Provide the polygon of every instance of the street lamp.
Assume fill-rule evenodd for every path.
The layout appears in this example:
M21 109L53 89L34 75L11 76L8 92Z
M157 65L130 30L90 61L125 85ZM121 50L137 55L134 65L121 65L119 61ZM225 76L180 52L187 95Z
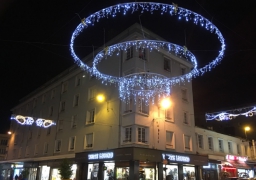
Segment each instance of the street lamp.
M13 133L10 131L6 132L10 135Z
M161 106L163 109L167 109L171 106L171 102L169 98L166 98L161 101Z
M247 126L244 128L245 131L245 135L247 141L247 133L246 132L250 130L250 128L251 127Z

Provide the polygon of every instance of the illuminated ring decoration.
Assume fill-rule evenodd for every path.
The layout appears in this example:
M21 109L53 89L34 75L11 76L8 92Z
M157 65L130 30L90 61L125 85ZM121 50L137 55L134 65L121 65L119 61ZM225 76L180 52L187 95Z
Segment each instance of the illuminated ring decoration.
M191 78L196 76L201 75L215 67L222 59L224 55L225 47L225 43L222 34L216 26L211 22L205 18L201 15L187 9L179 7L175 4L172 5L168 4L159 3L151 2L133 2L129 3L124 3L111 6L98 11L92 14L86 18L82 19L81 23L78 25L72 35L71 39L70 48L71 54L74 60L82 70L90 71L91 67L85 64L75 53L73 46L76 38L83 30L91 25L92 26L102 18L107 18L110 16L114 17L120 14L126 15L129 11L132 13L136 11L140 11L142 13L146 12L150 12L152 15L154 11L161 11L161 14L168 13L172 16L178 16L178 20L183 18L187 21L193 21L196 25L200 25L211 32L215 32L221 44L221 48L217 57L208 64L194 72L191 73ZM176 83L180 83L182 81L182 77L176 77Z
M18 115L13 115L12 114L11 119L16 120L19 124L24 125L31 125L35 122L37 126L46 128L52 126L52 125L56 125L52 120L48 120L39 118L35 121L34 122L34 118L26 116Z
M119 85L119 95L121 100L125 101L129 99L133 95L136 102L136 97L143 98L148 104L150 99L154 102L154 97L165 97L170 95L170 87L174 84L181 81L190 80L193 75L197 73L197 64L195 56L189 51L178 45L171 43L162 41L150 40L136 40L132 41L128 41L116 44L108 47L101 51L95 56L92 67L90 73L98 79L101 79L104 84L113 83ZM148 72L133 73L123 77L119 77L107 75L102 73L98 71L97 66L102 60L107 59L106 57L115 54L119 55L119 51L126 51L135 45L136 50L143 49L162 51L169 53L173 53L177 56L183 57L184 60L187 61L193 65L194 69L188 73L178 77L180 81L177 81L177 77L168 78L160 74Z

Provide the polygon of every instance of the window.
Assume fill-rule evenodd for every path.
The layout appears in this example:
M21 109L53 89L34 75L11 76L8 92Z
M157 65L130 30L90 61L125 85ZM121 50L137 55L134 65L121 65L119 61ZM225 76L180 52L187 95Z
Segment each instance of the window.
M228 151L229 153L233 153L232 144L232 142L228 142Z
M166 131L166 144L168 148L172 148L173 150L175 148L174 143L174 139L175 141L174 136L174 132Z
M42 97L42 103L45 103L45 94L43 94Z
M192 141L190 136L186 135L184 135L184 141L185 151L192 151L192 142L190 141Z
M47 154L48 152L48 143L45 143L44 146L44 154Z
M90 88L88 91L89 95L88 93L89 100L94 100L96 95L96 93L95 88Z
M138 111L145 114L148 114L148 106L146 105L146 101L143 99L139 98L138 101Z
M65 110L65 101L61 101L60 104L60 112L66 111Z
M141 48L140 46L139 51L139 58L143 60L146 60L146 49L145 48Z
M127 53L126 60L128 60L132 58L133 58L133 47L131 47L127 49Z
M71 128L76 128L77 124L77 121L76 123L77 120L76 121L77 116L78 115L73 115L71 119Z
M181 67L181 75L187 74L186 73L186 68L185 67Z
M19 150L18 158L21 158L22 156L22 147L20 147Z
M29 155L29 146L26 146L25 155L27 158Z
M33 99L33 108L35 108L37 103L37 99L35 99L37 98Z
M203 149L203 135L199 135L197 136L198 140L198 147L202 149Z
M138 142L145 143L147 143L146 138L146 128L138 127Z
M237 154L240 155L241 155L241 149L239 144L237 144Z
M55 96L55 90L54 88L51 92L51 98L52 100Z
M132 112L132 98L129 98L125 103L125 108L124 113L127 113Z
M38 155L38 144L35 145L34 154L35 156Z
M181 89L182 100L184 101L188 101L187 96L187 89Z
M86 124L89 124L94 123L95 119L95 109L90 109L92 110L87 111Z
M243 155L247 156L248 154L248 146L244 146L245 150L245 154Z
M170 59L164 58L164 70L169 71L171 71L171 63Z
M47 135L50 135L51 131L51 127L48 127L47 130Z
M7 145L7 140L1 140L1 145Z
M189 124L188 117L188 112L183 112L183 123L188 125Z
M62 91L60 92L65 93L66 92L68 87L68 83L66 82L65 81L62 85Z
M93 146L93 133L89 133L91 134L87 134L85 135L84 144L84 149L92 148Z
M55 152L60 152L61 150L61 140L56 140L55 143Z
M75 82L75 86L77 86L75 87L80 86L81 82L81 78L78 76L77 75Z
M78 94L74 96L74 100L73 105L74 107L78 106L79 102L79 94Z
M49 116L53 116L53 107L52 105L49 109Z
M173 113L173 111L171 107L167 109L165 109L165 120L168 121L174 122Z
M58 131L62 131L63 129L63 120L59 120L58 123Z
M69 151L74 151L75 149L75 143L76 137L70 137L69 140Z
M31 139L32 139L32 130L29 130L28 133L28 140Z
M219 149L220 152L224 152L223 144L223 140L219 139L218 141Z
M132 127L126 127L125 130L125 139L122 141L126 143L128 142L131 142L132 140Z
M213 138L212 137L208 137L208 148L209 150L213 150Z

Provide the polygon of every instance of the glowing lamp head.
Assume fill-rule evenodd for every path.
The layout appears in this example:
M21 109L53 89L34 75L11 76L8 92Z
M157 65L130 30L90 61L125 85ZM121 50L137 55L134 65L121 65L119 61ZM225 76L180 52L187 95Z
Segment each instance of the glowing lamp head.
M105 96L101 94L99 94L99 96L98 94L96 98L98 102L103 102L105 100Z
M244 129L246 130L244 131L249 131L250 129L249 125L248 127L247 125Z
M10 135L13 133L10 131L6 132Z
M170 99L163 99L161 102L161 107L165 109L167 109L171 106L171 102Z

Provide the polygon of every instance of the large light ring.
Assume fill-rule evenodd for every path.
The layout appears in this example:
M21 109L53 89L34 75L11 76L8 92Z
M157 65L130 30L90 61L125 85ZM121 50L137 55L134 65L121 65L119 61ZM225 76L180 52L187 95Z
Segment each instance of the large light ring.
M158 51L163 50L169 53L173 53L177 56L183 57L187 61L193 65L194 69L188 73L181 76L169 78L165 77L161 79L164 79L165 84L173 85L180 82L181 81L189 80L198 73L197 66L197 62L195 57L190 51L186 50L184 50L184 47L171 43L162 41L150 40L134 40L132 41L128 41L119 43L108 47L98 53L95 57L93 62L93 66L90 70L90 73L98 79L101 79L103 83L107 84L110 83L115 83L119 85L121 84L121 85L130 80L131 78L126 79L126 77L118 77L105 74L101 73L97 68L97 66L103 59L107 59L106 56L111 56L117 52L118 55L120 50L121 51L125 51L130 48L134 46L135 46L137 50L141 48L146 49L150 50L148 51L156 50ZM133 79L137 82L134 78L138 76L133 76ZM144 87L144 83L140 86ZM159 77L163 77L160 74ZM153 75L156 76L156 74Z
M225 47L225 43L222 34L216 26L206 18L199 14L189 10L181 7L177 7L177 5L165 4L161 3L149 2L132 2L128 3L124 3L111 6L98 11L92 14L86 18L82 19L82 22L80 23L72 34L70 46L71 54L74 60L83 70L90 71L90 67L86 64L76 55L73 46L76 38L86 27L93 26L95 22L97 22L102 18L114 17L120 14L126 15L128 12L132 13L136 11L140 11L142 13L146 12L150 12L152 15L154 11L161 11L161 14L167 13L172 16L176 16L180 19L184 18L187 21L193 21L197 25L203 27L211 32L215 32L221 44L221 48L217 57L210 62L210 63L199 69L190 73L191 77L204 74L205 72L209 71L217 65L222 59L224 55ZM172 82L179 83L184 80L182 76L174 78Z

